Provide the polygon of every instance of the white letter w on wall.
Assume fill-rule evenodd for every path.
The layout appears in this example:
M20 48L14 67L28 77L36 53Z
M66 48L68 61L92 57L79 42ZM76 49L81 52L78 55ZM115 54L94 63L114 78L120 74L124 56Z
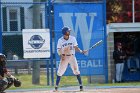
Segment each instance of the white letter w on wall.
M97 16L97 14L95 13L60 13L59 15L62 19L62 21L64 25L65 26L69 26L72 30L71 34L75 36L76 37L78 36L79 37L80 35L83 46L84 49L88 49L90 46L90 42L91 38L93 31L92 33L93 29L93 24L95 16ZM77 35L78 31L80 31L80 34ZM86 20L88 19L89 21ZM75 18L75 22L74 20Z

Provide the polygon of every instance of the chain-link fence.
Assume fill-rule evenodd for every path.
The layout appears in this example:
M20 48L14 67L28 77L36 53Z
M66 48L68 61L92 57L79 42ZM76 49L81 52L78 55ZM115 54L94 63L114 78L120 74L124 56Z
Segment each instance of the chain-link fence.
M24 29L34 29L51 27L51 31L54 27L53 17L53 4L52 6L48 6L48 2L40 2L35 3L31 2L8 2L4 1L6 2L2 2L1 7L2 19L1 17L2 28L3 34L2 32L3 38L3 53L6 55L8 62L9 63L13 63L13 68L17 68L11 71L15 71L16 74L23 72L19 70L16 69L20 69L17 67L25 67L30 73L30 71L32 68L32 61L22 62L26 60L23 57L23 48L22 31ZM100 2L104 0L87 0L87 2L89 2L96 1L94 2L100 1ZM46 61L39 60L42 61L39 63L43 64L43 68L45 65ZM70 2L70 0L59 0L59 1L67 3L67 1ZM79 0L71 0L77 2L82 2ZM17 66L15 66L15 61L16 59ZM20 66L17 64L22 64ZM82 1L85 2L86 2L86 0ZM49 11L50 8L52 11ZM54 37L54 34L51 35ZM10 68L12 66L11 64ZM23 69L25 68L20 68ZM23 64L21 63L25 63ZM29 68L30 70L28 70ZM54 47L53 48L54 50Z
M42 28L46 28L45 19L47 20L47 16L45 16L45 11L47 11L46 7L46 3L12 3L7 2L3 3L2 2L1 8L2 6L2 28L3 34L2 32L3 38L2 37L3 45L3 53L8 57L6 58L11 60L13 58L10 56L17 55L14 57L17 57L19 59L23 59L23 52L22 29L33 29Z
M50 15L48 15L48 3L46 2L8 2L4 1L6 2L1 2L1 12L2 34L2 52L6 55L7 59L7 67L12 74L17 74L15 75L24 74L32 74L35 67L34 68L35 64L33 63L38 63L40 72L38 72L42 74L40 75L46 75L47 73L47 78L49 77L50 71L50 65L51 63L49 59L48 60L44 59L24 59L23 56L23 47L22 30L25 29L41 29L48 28L49 26L49 21ZM49 82L48 80L48 84L49 86ZM55 66L54 67L55 69Z
M23 56L23 48L22 31L24 29L35 29L42 28L40 29L46 28L50 28L52 32L52 38L54 38L54 29L53 31L54 26L53 11L53 6L54 5L48 6L48 2L35 2L37 3L30 2L6 2L6 1L1 3L1 15L2 31L2 41L3 53L6 55L8 63L7 66L9 69L11 73L19 75L20 74L29 74L33 73L34 64L32 63L36 62L32 59L24 59ZM39 61L40 63L40 72L44 74L47 74L47 78L49 78L51 70L50 67L51 67L51 63L50 61L46 61L46 59L40 59L36 61ZM61 0L59 1L67 3L67 1L70 2L71 0ZM55 75L55 62L53 62L54 72ZM53 54L54 52L54 43L53 45ZM103 1L101 0L92 0L95 1ZM76 3L78 0L75 0ZM72 0L73 2L74 0Z

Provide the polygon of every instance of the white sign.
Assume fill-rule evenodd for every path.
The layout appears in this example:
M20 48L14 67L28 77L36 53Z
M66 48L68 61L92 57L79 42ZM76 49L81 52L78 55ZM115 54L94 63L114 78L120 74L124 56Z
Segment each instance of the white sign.
M50 58L50 30L48 29L23 29L22 33L23 39L23 48L24 58Z

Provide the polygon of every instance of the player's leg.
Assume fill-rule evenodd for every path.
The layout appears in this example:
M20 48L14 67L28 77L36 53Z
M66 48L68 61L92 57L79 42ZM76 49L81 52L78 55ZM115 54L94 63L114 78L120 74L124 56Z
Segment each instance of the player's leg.
M72 59L70 63L71 67L71 68L73 72L76 76L79 83L80 89L80 91L83 91L83 87L81 78L80 73L78 66L77 60L76 60L75 56L71 56L73 57L70 59Z
M55 91L59 90L58 89L58 86L61 78L62 77L57 75L56 80Z
M120 66L120 82L122 82L122 76L124 68L124 63L121 63Z
M4 91L12 86L14 82L14 79L12 78L5 78L2 80L0 80L0 93L6 93Z
M83 87L81 78L80 74L76 75L77 77L78 83L79 81L80 91L83 91Z
M116 82L119 82L119 67L118 62L115 66L115 72Z
M8 78L4 78L7 79L8 83L7 88L6 86L5 90L11 87L14 83L14 79L12 78L6 77Z
M2 79L0 79L0 93L3 93L8 84L8 82Z
M122 64L118 63L116 65L116 81L119 82L120 82L120 78L121 68L120 69L121 65Z
M64 73L65 72L68 65L68 61L66 57L65 60L61 60L60 65L59 63L59 68L58 68L56 80L55 91L59 90L58 89L59 83L61 79L61 77Z
M138 57L135 57L136 67L137 71L139 71L140 67L140 62Z
M129 57L127 60L127 63L128 71L130 71L131 65L130 66L132 58L133 57Z

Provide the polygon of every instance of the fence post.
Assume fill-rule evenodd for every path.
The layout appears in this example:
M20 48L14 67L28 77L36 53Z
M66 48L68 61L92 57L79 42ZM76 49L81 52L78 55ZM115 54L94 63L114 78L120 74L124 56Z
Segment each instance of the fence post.
M52 87L54 84L54 72L53 68L54 70L53 63L53 58L52 45L52 22L51 11L51 7L52 5L51 0L48 0L48 7L49 11L48 9L49 13L49 21L50 35L50 39L51 45L50 43L51 47L50 46L51 50L51 56L50 60L51 64L51 77Z
M48 14L48 3L45 3L45 28L49 28L48 23L49 25L48 21L49 23ZM50 85L50 74L49 67L50 59L49 62L46 58L46 66L47 74L46 72L47 76L47 85Z
M1 11L1 0L0 1L0 53L2 53L2 28L1 24L2 24Z
M28 61L27 65L28 63L28 74L30 75L32 73L31 70L31 65L32 65L30 61Z
M104 23L103 21L104 25L104 45L105 51L104 49L105 54L104 52L105 56L105 69L104 67L105 71L105 74L104 72L105 78L105 83L108 83L108 65L107 52L107 37L106 30L107 32L106 27L106 0L103 0L103 4L104 10L103 8L104 12L103 10Z
M33 68L32 81L33 84L39 84L40 82L40 64L39 60L34 60L33 63ZM33 27L34 29L38 29L41 28L40 21L40 5L33 5ZM36 2L40 2L40 0L33 0L34 4Z

